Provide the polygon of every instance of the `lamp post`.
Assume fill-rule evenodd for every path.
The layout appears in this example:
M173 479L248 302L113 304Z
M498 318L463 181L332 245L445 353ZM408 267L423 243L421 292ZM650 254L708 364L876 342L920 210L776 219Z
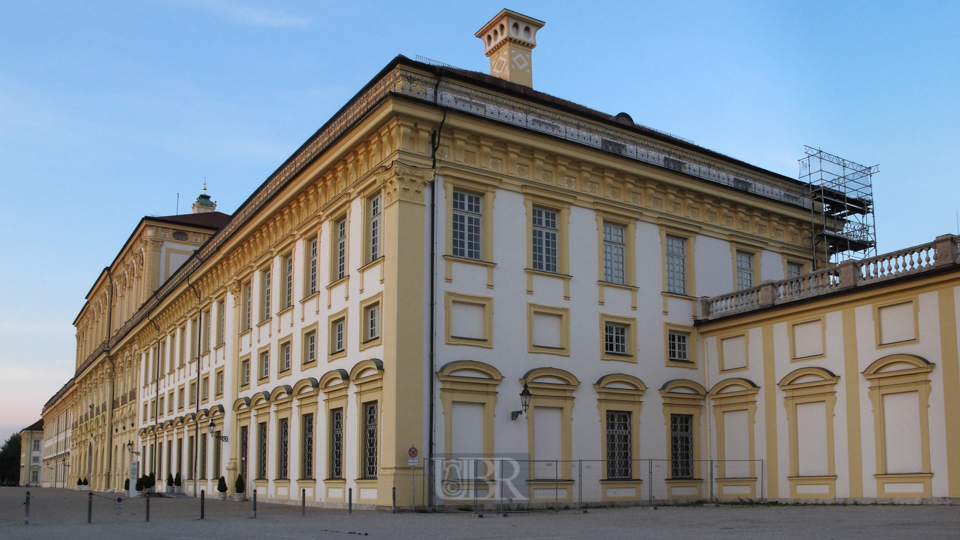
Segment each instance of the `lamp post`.
M531 396L531 394L526 384L524 384L523 388L520 394L521 400L522 410L515 411L511 412L511 420L516 420L519 416L524 414L528 410Z

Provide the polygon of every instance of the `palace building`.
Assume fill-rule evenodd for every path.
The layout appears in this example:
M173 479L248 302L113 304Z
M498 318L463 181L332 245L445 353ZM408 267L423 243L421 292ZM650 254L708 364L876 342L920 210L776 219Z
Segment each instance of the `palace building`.
M956 236L946 236L909 250L836 263L814 240L842 235L847 216L811 219L826 203L808 185L634 123L628 114L609 115L533 90L532 53L543 22L504 9L477 33L490 60L490 75L398 56L295 152L231 215L222 214L204 192L187 215L143 218L93 286L78 317L76 375L45 407L44 486L74 485L82 477L96 490L122 489L132 460L161 481L180 473L185 493L212 492L223 475L232 495L238 474L264 500L371 506L407 505L503 500L505 462L520 469L511 478L511 502L566 504L681 499L929 499L960 496L960 424L948 422L948 411L960 409L957 309L960 281Z

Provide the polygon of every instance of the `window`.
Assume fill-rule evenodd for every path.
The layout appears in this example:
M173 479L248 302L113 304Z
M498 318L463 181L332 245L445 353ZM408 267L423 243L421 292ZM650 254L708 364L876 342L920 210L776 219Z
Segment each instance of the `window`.
M160 415L163 415L163 413L165 409L164 404L165 406L165 400L164 396L160 396L159 399L159 404L158 411Z
M174 396L173 391L168 392L167 403L167 412L169 413L173 413L174 409Z
M214 447L213 451L214 455L213 474L212 478L219 479L221 474L222 445L220 439L221 435L221 431L218 430L214 432Z
M787 279L799 277L802 275L803 267L801 263L787 262Z
M35 451L39 451L40 449L40 442L39 440L36 440L32 441L32 450Z
M308 364L316 361L316 348L317 334L316 330L311 330L304 335L303 348L303 363Z
M742 290L752 288L754 284L753 254L738 250L736 252L737 290Z
M180 327L179 336L178 366L182 366L185 365L186 357L186 325Z
M159 364L158 368L158 372L162 375L166 370L166 355L165 340L161 340L158 346L159 350L158 359Z
M278 479L288 479L289 447L289 419L283 418L278 420L278 449L277 476Z
M189 404L192 406L196 404L197 396L197 382L190 382L190 389Z
M240 449L241 469L240 467L241 474L248 475L247 462L249 447L249 433L248 426L245 425L240 427Z
M224 373L222 369L216 372L215 379L215 395L219 396L223 394L224 390Z
M266 479L267 471L267 423L263 422L258 424L258 467L257 472L258 474L257 479Z
M446 345L464 345L491 348L493 344L493 331L492 319L493 307L493 298L467 295L447 291L444 293L445 299L445 315Z
M318 239L314 238L307 243L306 280L306 284L305 289L308 296L315 294L318 289L317 275L318 265Z
M557 212L539 207L533 207L533 238L533 269L548 272L558 273L558 233Z
M345 317L341 317L341 318L334 320L331 325L331 334L330 338L331 348L331 355L345 351L345 334L346 326Z
M258 379L264 379L268 378L269 374L269 352L270 351L266 350L259 353L259 362Z
M195 467L194 469L195 451L196 447L194 438L192 435L188 437L188 456L187 465L188 469L187 474L188 479L193 479L194 475Z
M195 353L199 356L200 350L199 351L200 342L199 337L200 330L199 323L197 319L191 319L191 339L190 343L191 351L191 355ZM194 359L198 356L192 356Z
M381 195L376 195L369 200L369 263L381 257Z
M380 337L380 307L378 302L365 308L364 321L364 341L371 341Z
M347 255L347 222L345 216L334 224L335 229L336 247L334 276L335 274L335 281L342 279L347 275L346 259Z
M251 282L247 281L243 286L242 291L242 297L244 308L243 331L250 330L252 327L252 313Z
M291 366L291 342L287 341L280 345L280 358L279 360L280 364L279 368L279 372L284 372L290 370Z
M631 424L631 411L606 411L607 463L607 479L632 479L632 473Z
M250 381L250 361L248 357L240 361L240 376L241 386L249 385Z
M293 258L292 254L288 254L282 258L283 282L283 309L286 309L292 306L293 292Z
M363 404L363 442L362 457L363 461L362 478L376 478L377 474L377 402L369 402Z
M218 301L218 329L217 346L225 344L225 300Z
M686 240L676 236L666 235L666 254L667 258L666 262L667 274L667 292L675 294L687 295L686 280Z
M203 333L201 341L202 343L202 351L207 353L210 349L210 339L212 324L212 311L208 309L202 314L203 322Z
M184 407L184 388L180 387L177 392L178 393L177 402L178 410L182 410Z
M671 477L675 479L693 478L693 449L692 430L693 416L682 414L670 414L671 428Z
M268 267L261 271L261 307L260 322L264 321L270 318L271 314L271 269Z
M313 434L314 430L314 422L313 424L314 415L312 413L302 415L301 424L301 478L306 479L313 479L314 446Z
M604 251L604 281L617 284L626 284L626 258L625 230L623 226L604 222L603 227L604 243L603 247Z
M331 456L330 461L330 478L339 479L343 478L343 408L337 408L330 411L331 418L330 425L331 434L330 438L331 444L330 452Z
M604 343L605 352L609 354L619 354L624 355L628 354L627 343L627 334L628 328L626 325L608 322L605 322Z
M455 190L453 194L453 235L452 256L480 260L482 256L482 196L461 191Z
M207 443L208 439L205 433L201 431L200 438L200 451L198 463L199 471L199 479L207 479Z
M183 449L183 439L178 437L177 442L177 449L176 468L177 472L182 473L182 467L183 459L182 461Z
M209 399L209 376L203 376L201 384L201 398L204 402Z
M173 238L176 240L184 241L188 240L188 236L187 233L181 231L177 231L173 233Z
M671 330L668 333L668 357L669 361L678 362L691 362L688 353L688 347L689 333Z

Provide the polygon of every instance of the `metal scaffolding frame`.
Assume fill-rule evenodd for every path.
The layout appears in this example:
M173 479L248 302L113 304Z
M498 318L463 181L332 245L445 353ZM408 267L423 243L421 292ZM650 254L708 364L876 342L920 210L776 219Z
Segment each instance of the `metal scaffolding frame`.
M879 165L865 166L805 145L805 156L799 160L800 170L799 179L808 184L812 201L811 210L811 242L814 270L839 263L845 260L857 260L877 255L872 176L879 172Z

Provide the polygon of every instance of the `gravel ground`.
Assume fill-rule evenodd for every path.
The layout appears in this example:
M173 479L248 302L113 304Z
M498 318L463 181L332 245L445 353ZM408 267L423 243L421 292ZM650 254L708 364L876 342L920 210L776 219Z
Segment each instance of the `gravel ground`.
M586 514L571 511L517 514L501 517L488 514L481 520L469 513L437 514L420 513L356 512L349 516L346 511L307 508L305 519L297 506L258 504L258 516L253 520L250 502L207 500L205 520L199 520L200 500L189 498L151 500L151 521L146 524L144 499L127 500L123 510L116 510L108 494L95 494L92 525L86 523L87 494L70 490L32 488L30 525L24 525L23 511L26 488L4 488L0 490L0 537L5 540L58 538L83 539L166 539L193 538L235 540L242 537L331 539L367 536L373 539L440 538L445 539L522 538L526 540L561 538L667 538L678 537L732 539L791 539L818 540L863 538L872 540L914 538L922 540L960 537L960 508L947 506L752 506L629 508L593 510Z

